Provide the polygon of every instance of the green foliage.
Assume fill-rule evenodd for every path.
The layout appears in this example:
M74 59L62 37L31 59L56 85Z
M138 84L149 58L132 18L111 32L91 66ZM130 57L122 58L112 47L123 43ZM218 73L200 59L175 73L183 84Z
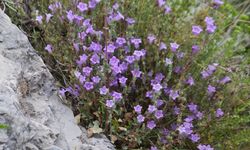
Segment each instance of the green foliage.
M0 129L8 129L10 127L8 125L4 124L0 124Z

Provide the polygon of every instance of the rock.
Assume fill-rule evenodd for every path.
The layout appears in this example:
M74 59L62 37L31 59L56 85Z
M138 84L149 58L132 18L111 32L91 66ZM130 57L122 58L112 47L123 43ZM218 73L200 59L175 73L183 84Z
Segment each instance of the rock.
M0 129L0 149L7 150L73 150L83 150L87 149L96 150L114 150L114 147L105 136L97 138L94 137L89 139L80 127L76 125L72 111L68 107L63 104L58 96L58 88L54 86L55 81L43 62L33 49L27 38L16 26L12 24L8 16L3 13L0 9L0 88L0 123L9 126L5 129Z

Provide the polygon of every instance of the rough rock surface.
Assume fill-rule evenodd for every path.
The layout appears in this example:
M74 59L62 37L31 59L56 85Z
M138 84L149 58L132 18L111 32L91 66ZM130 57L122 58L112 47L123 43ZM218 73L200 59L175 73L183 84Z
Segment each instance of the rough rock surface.
M0 129L0 150L53 150L110 150L114 148L105 137L88 139L86 135L86 131L75 124L72 111L62 103L59 97L57 96L58 90L54 85L54 80L40 57L34 51L27 38L16 26L12 24L10 19L0 9L0 91L0 125L4 124L9 127L6 129Z

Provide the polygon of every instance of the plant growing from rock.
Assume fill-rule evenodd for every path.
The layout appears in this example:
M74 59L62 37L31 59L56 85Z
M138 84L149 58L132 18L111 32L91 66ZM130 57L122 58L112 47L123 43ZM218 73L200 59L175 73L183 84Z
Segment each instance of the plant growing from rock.
M219 48L218 43L222 32L218 21L222 17L218 11L223 4L222 0L214 0L207 2L168 2L164 0L150 1L112 1L90 0L88 1L76 1L71 4L56 2L49 4L47 13L37 15L35 19L39 25L44 31L46 44L44 50L64 68L64 85L60 91L60 95L70 97L75 102L82 117L82 124L88 126L97 121L99 125L118 147L123 149L142 148L148 148L152 150L163 149L183 148L205 150L212 150L216 141L211 141L210 125L220 121L227 113L223 109L224 97L224 89L231 79L228 75L231 71L223 66L211 56ZM199 5L197 10L193 5Z

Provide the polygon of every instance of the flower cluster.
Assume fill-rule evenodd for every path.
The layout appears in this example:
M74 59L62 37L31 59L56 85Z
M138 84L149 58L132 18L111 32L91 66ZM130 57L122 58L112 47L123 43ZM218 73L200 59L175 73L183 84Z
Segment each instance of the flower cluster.
M74 5L76 9L69 9L65 10L61 3L57 2L49 5L49 11L51 12L46 14L46 22L44 22L42 15L36 17L36 21L41 25L45 24L50 25L50 20L56 20L69 26L70 35L67 40L69 46L71 62L70 69L70 83L59 91L62 96L70 95L76 99L82 100L92 107L88 111L94 111L96 114L91 117L101 121L100 124L120 124L128 128L129 132L137 132L133 128L143 129L150 133L165 131L157 134L160 142L151 143L151 150L156 150L158 146L170 144L166 137L178 139L184 138L189 140L201 150L213 150L211 146L200 143L202 137L196 129L199 127L198 122L208 118L209 109L202 109L200 97L192 98L186 93L187 89L198 88L197 77L194 73L188 70L190 64L196 67L192 60L204 45L197 40L190 45L184 45L181 40L162 40L164 35L160 36L152 33L148 33L146 38L140 37L135 34L121 34L116 27L120 25L125 29L132 28L136 25L137 20L127 15L118 2L112 3L99 0L90 0L87 2L80 2ZM208 78L213 76L219 66L217 63L213 63L200 73L198 79L210 81ZM208 83L204 99L211 99L220 90L215 83ZM216 32L215 20L208 16L202 19L206 25L207 35ZM94 14L96 9L100 9L102 5L105 14L100 26L91 14ZM157 0L157 7L165 10L164 14L174 13L165 0ZM201 34L203 30L201 25L195 25L189 30L189 34L202 39ZM60 51L58 44L49 42L44 49L51 55ZM216 107L214 113L217 120L224 115L222 108ZM224 85L232 80L227 76L217 81L218 84ZM223 4L219 1L213 1L217 5ZM190 48L190 52L183 51ZM174 137L173 132L179 135ZM102 118L106 113L108 117ZM111 115L113 120L109 121ZM118 34L109 35L115 32ZM178 117L178 120L172 119ZM121 117L122 121L116 121L120 119Z

